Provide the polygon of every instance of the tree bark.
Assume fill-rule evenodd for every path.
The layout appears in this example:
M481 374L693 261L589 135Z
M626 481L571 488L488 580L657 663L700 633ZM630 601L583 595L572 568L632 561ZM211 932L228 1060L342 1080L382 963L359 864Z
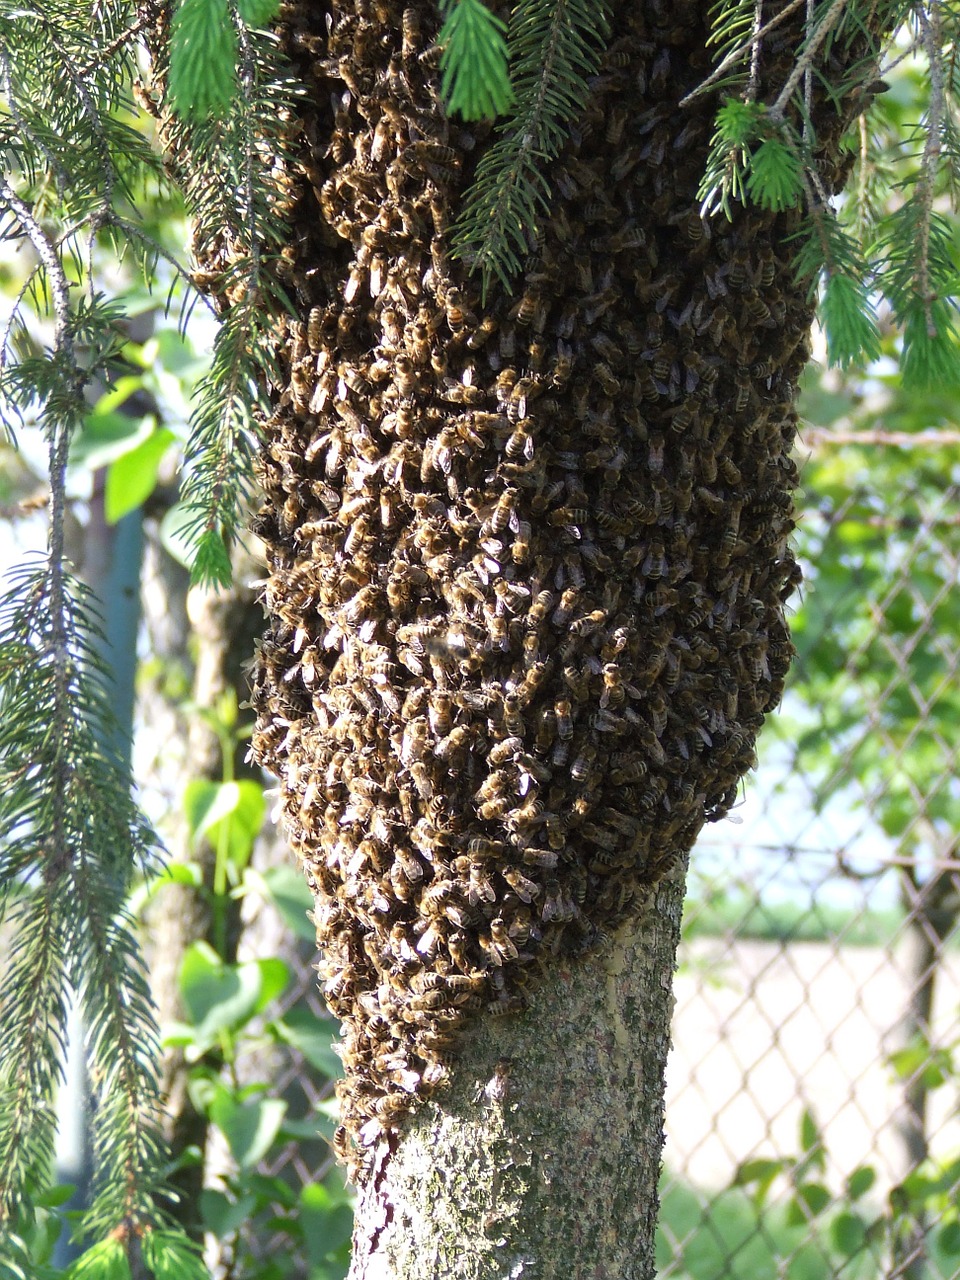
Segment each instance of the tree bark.
M360 1199L350 1280L429 1280L456 1275L459 1280L554 1280L641 1280L654 1274L653 1247L662 1141L664 1077L673 1004L672 977L679 934L685 867L679 866L650 893L637 920L610 937L596 953L544 967L533 1006L521 1015L480 1020L466 1032L445 1092L427 1103L395 1134L379 1141Z
M765 715L778 703L791 653L783 610L798 577L790 546L796 386L813 306L793 267L800 214L747 207L705 223L699 194L717 103L709 94L680 105L711 69L709 4L612 4L610 48L550 176L551 197L514 290L481 291L451 252L451 227L493 134L447 117L439 89L436 6L424 0L336 0L328 6L283 6L276 37L307 89L271 157L291 233L276 271L295 313L277 319L273 403L260 470L266 500L255 525L267 551L269 628L261 643L254 692L257 758L279 776L287 831L315 897L325 994L344 1025L341 1142L362 1182L354 1277L646 1277L651 1275L664 1063L681 885L675 874L704 821L721 818L735 801ZM804 22L799 12L765 38L752 71L758 101L778 93L794 67ZM202 269L225 308L247 233L240 218L235 239L210 226L197 240ZM812 106L823 190L841 186L837 105L816 93ZM852 51L836 42L825 73L838 84Z

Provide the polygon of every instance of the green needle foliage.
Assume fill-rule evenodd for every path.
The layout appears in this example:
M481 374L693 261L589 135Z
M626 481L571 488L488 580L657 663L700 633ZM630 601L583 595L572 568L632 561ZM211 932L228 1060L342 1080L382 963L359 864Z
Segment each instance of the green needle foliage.
M483 155L453 232L454 253L480 274L484 297L495 279L509 290L536 238L538 220L548 207L550 191L546 165L558 154L567 137L569 126L586 103L589 78L597 73L610 24L606 4L582 0L526 0L513 11L507 39L514 104L499 127L497 140Z
M222 116L227 113L236 92L236 74L238 55L238 39L227 0L182 0L172 18L171 53L168 87L170 102L180 114L189 119L200 119L213 115Z
M697 92L720 88L727 91L717 114L717 125L700 194L704 213L730 215L734 203L753 202L775 211L796 207L806 209L806 238L797 257L798 272L821 286L821 312L831 361L843 366L876 358L880 348L874 303L885 298L902 333L901 365L906 387L918 389L955 379L960 362L955 323L960 260L937 199L960 190L960 150L957 146L960 92L957 62L960 10L929 0L906 7L894 0L881 7L881 29L899 38L885 51L867 34L862 10L844 0L829 0L814 7L807 20L805 40L792 71L770 101L758 101L754 54L765 33L797 5L790 5L762 29L757 27L755 6L742 0L719 0L713 40L721 53L717 69ZM841 106L853 99L864 106L850 128L849 146L858 159L853 192L836 216L823 191L816 163L817 141L810 105L814 75ZM879 144L863 91L888 87L873 76L886 55L894 69L906 61L918 83L916 116L905 132L901 120L894 162ZM828 56L834 42L863 41L869 49L853 80L831 86L815 60Z
M506 25L493 15L480 0L446 0L441 7L445 17L439 37L441 47L442 91L449 110L460 114L467 120L492 119L506 111L513 100L508 71L508 52L504 34Z
M163 1154L158 1133L157 1036L136 937L123 909L132 868L148 864L153 839L132 798L130 779L116 745L108 676L98 657L98 629L94 602L85 586L66 577L53 554L18 568L0 607L0 916L10 940L0 988L0 1222L8 1227L20 1217L32 1191L43 1185L51 1165L55 1124L52 1101L64 1054L68 993L73 992L83 1015L94 1098L92 1113L96 1183L94 1201L84 1224L95 1237L118 1231L130 1238L164 1221L154 1197L162 1193Z
M230 582L229 545L237 535L252 482L254 457L260 445L256 423L267 408L264 385L274 374L266 338L278 312L290 307L273 274L265 269L285 244L287 192L273 173L288 171L284 121L288 119L300 88L280 60L274 41L267 33L256 34L239 25L240 77L230 110L222 121L211 113L191 121L174 118L170 125L172 142L193 160L183 177L184 194L195 221L194 242L200 256L206 243L230 233L245 252L230 274L207 285L215 295L231 299L216 337L211 370L201 385L187 443L182 501L186 511L184 530L194 549L193 580L215 586Z
M214 116L221 118L226 116L237 94L240 40L234 12L244 28L263 28L274 17L278 7L278 0L243 0L234 8L227 0L181 0L173 17L171 36L168 92L170 104L184 119L198 121Z

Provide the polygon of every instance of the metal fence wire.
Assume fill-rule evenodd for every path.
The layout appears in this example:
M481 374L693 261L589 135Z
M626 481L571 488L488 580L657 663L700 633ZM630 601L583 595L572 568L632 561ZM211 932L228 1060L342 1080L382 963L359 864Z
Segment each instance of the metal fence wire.
M828 482L845 439L809 440L831 463L812 470L821 490L809 493L797 540L808 564L805 597L793 620L799 657L785 705L766 730L759 765L733 821L706 829L695 851L679 966L668 1089L658 1268L662 1276L704 1280L898 1276L927 1280L960 1276L960 887L958 751L960 744L960 593L960 498L954 437L870 434L871 448L909 454L910 465L936 450L937 466L879 472L872 484ZM294 1055L279 1071L279 1088L300 1091L305 1114L325 1095ZM304 1183L325 1172L290 1146L268 1170ZM286 997L322 1009L311 973L305 969L301 987ZM895 473L917 477L891 493Z

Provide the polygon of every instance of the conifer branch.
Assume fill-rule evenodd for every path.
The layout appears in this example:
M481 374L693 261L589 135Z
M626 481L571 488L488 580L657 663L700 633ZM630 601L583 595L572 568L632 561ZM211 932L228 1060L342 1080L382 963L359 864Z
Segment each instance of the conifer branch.
M797 10L806 4L806 0L790 0L785 6L767 22L760 27L753 30L748 40L736 46L725 54L718 66L691 91L681 99L678 105L682 108L687 106L700 96L716 86L730 69L750 54L752 50L760 44L764 38Z
M806 39L793 67L777 97L768 109L771 118L777 121L784 119L787 105L792 99L797 87L811 69L825 40L840 20L850 0L832 0L827 13L808 30Z
M547 209L550 188L545 170L564 143L568 126L585 104L589 78L598 72L602 47L610 26L605 3L591 5L584 0L526 0L513 11L507 38L515 103L498 130L498 139L482 158L453 232L454 254L480 273L484 296L495 278L508 290L535 238L538 220Z
M193 580L214 586L230 583L229 544L239 529L242 505L252 486L253 459L259 447L257 418L264 406L262 386L269 373L262 336L276 314L291 306L267 266L285 240L288 191L284 184L289 151L282 127L301 89L276 57L271 39L262 33L253 34L238 20L239 90L231 111L224 120L171 121L171 139L193 161L184 192L196 222L195 242L202 257L208 241L230 230L245 252L234 261L229 277L214 282L215 295L230 295L215 342L211 371L197 390L198 405L190 423L182 501L188 518L182 530L193 550ZM268 148L274 161L267 169L261 161Z
M944 81L941 44L942 36L938 0L932 0L929 10L922 4L918 9L917 15L921 31L921 41L929 65L930 98L925 137L915 197L919 208L917 252L917 292L922 304L927 332L932 341L938 336L933 319L932 306L937 294L931 288L929 270L931 219L933 209L935 177L941 154L941 137L944 115Z

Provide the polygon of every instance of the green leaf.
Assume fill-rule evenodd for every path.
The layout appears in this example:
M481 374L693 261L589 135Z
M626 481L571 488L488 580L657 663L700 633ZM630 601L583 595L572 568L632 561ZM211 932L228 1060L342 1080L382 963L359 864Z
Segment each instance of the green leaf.
M237 782L215 783L194 779L184 789L184 807L192 837L206 836L213 846L217 848L221 832L227 831L230 859L237 868L242 868L248 860L255 841L262 828L265 815L265 804L262 787L251 778Z
M770 1188L775 1179L792 1167L794 1162L788 1159L755 1158L739 1165L731 1185L736 1186L754 1186L753 1200L759 1205L763 1203Z
M281 1019L272 1024L272 1029L279 1039L297 1049L312 1066L331 1079L341 1078L344 1074L340 1057L334 1052L333 1043L338 1038L333 1024L328 1021L319 1019L309 1009L293 1008Z
M224 1092L216 1098L211 1108L211 1119L222 1131L227 1140L231 1153L242 1170L256 1166L270 1148L281 1125L288 1105L280 1099L265 1099L249 1102L240 1102Z
M204 1226L216 1236L223 1238L229 1235L245 1223L249 1218L256 1202L255 1196L248 1194L241 1194L235 1201L221 1191L213 1189L203 1189L200 1198L200 1213Z
M806 1224L810 1218L823 1212L833 1200L828 1187L816 1182L805 1182L798 1186L788 1206L786 1217L789 1226L798 1226Z
M899 1080L919 1081L926 1089L936 1089L951 1079L954 1073L954 1063L949 1051L933 1047L924 1037L917 1035L911 1041L909 1045L890 1054L887 1059Z
M35 1207L56 1208L67 1202L75 1192L76 1188L75 1184L69 1183L58 1183L49 1187L32 1197L32 1202Z
M237 801L235 784L225 784L202 780L192 780L185 786L183 804L190 834L193 838L202 835L212 825L219 821L236 806Z
M954 1256L960 1254L960 1222L953 1220L945 1224L938 1233L936 1238L938 1247L941 1251L949 1256Z
M869 1191L874 1185L876 1181L876 1170L870 1166L860 1166L852 1172L847 1180L846 1189L848 1197L852 1200L857 1200Z
M823 1139L815 1118L809 1108L804 1108L801 1118L800 1127L800 1138L801 1148L805 1155L814 1155L819 1167L824 1167L825 1159Z
M299 1215L303 1225L305 1244L310 1262L316 1264L321 1263L331 1254L350 1241L353 1229L354 1215L352 1204L343 1194L334 1195L320 1182L303 1187L301 1194Z
M237 1030L263 1009L285 989L290 977L288 967L278 959L269 959L236 965L226 965L206 942L196 942L186 951L180 970L180 991L188 1014L196 1029L196 1039L199 1044L214 1043L220 1033Z
M152 435L156 428L156 421L152 414L140 418L112 410L92 413L85 418L82 430L78 431L71 440L70 463L73 468L83 467L91 471L108 466L115 460L136 447Z
M316 937L316 928L312 916L314 900L302 874L293 866L285 865L267 869L262 875L261 880L270 897L288 925L298 937L312 943Z
M151 431L149 436L135 447L124 453L112 463L107 473L105 489L105 515L108 524L114 524L127 514L140 506L156 487L158 471L161 461L177 438L166 427Z
M836 1249L846 1257L850 1258L861 1252L866 1247L868 1225L858 1213L844 1212L837 1215L830 1224L830 1235Z

